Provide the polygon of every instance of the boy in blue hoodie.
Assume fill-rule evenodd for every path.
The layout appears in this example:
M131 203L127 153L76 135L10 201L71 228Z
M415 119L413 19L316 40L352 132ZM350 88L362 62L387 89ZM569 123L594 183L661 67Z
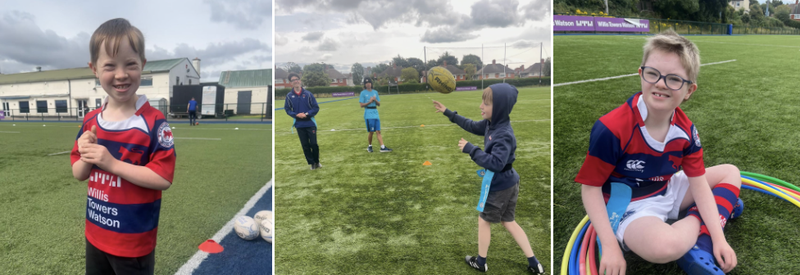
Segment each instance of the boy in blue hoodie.
M302 88L302 82L299 75L293 73L289 75L289 79L292 83L293 87L292 91L286 96L284 108L287 114L295 120L292 126L296 128L298 133L306 160L309 165L311 170L314 170L322 167L319 160L319 148L316 135L317 125L314 118L319 111L318 103L312 93Z
M518 91L514 86L504 83L498 83L490 86L484 90L480 107L483 120L476 122L459 115L454 111L448 109L438 101L433 102L437 112L441 112L453 122L457 124L465 130L473 134L485 136L485 151L473 145L462 138L459 142L459 147L463 153L468 153L473 161L480 166L485 168L484 182L490 181L490 185L485 184L481 201L478 207L481 211L478 221L478 231L479 250L477 256L467 256L465 260L467 264L478 271L485 272L488 268L486 260L491 235L490 223L502 223L512 236L523 251L529 262L528 270L535 274L542 274L546 271L535 257L526 234L523 230L515 221L515 210L519 189L519 174L511 167L515 159L516 141L510 122L509 115L517 99Z

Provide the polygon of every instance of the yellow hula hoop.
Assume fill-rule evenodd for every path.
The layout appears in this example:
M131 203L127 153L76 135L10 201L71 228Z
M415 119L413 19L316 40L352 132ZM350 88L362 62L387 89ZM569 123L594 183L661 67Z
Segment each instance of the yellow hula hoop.
M792 203L798 207L800 207L800 201L799 201L793 197L788 196L771 188L767 187L766 186L762 184L748 179L742 178L743 183L744 182L755 186L782 198L783 198Z
M568 243L566 247L565 252L562 258L561 269L561 275L568 275L568 270L570 253L577 238L577 236L584 225L590 220L587 214L581 221L573 232Z

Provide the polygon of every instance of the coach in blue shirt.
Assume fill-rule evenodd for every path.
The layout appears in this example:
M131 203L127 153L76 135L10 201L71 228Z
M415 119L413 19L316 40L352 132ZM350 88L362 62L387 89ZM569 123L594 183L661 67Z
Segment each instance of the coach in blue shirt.
M194 97L192 97L187 106L189 117L191 127L192 126L194 126L197 119L196 110L197 102L196 102Z
M288 75L293 87L292 91L286 96L284 108L287 114L294 119L293 127L297 130L306 160L312 170L322 167L319 160L319 149L316 135L317 125L314 117L319 111L319 107L312 93L302 88L301 78L297 74L293 73Z

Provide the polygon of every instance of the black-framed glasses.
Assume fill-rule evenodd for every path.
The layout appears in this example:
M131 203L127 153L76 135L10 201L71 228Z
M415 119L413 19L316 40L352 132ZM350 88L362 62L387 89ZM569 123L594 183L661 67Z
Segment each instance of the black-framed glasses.
M643 80L649 83L655 84L663 78L666 87L672 90L679 90L683 87L684 83L694 84L691 80L686 80L679 76L674 74L663 75L656 69L651 67L643 66L640 67L642 71L640 75Z
M300 81L300 79L298 78L294 78L296 79L291 79L290 82Z

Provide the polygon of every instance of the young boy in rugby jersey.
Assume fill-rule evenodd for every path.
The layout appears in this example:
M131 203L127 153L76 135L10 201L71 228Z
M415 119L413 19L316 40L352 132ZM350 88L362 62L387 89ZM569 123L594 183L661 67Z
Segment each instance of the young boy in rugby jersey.
M82 181L88 179L87 213L85 224L86 252L86 274L154 274L154 253L161 201L161 190L166 190L172 183L176 158L171 129L162 113L149 105L146 96L136 94L145 62L144 35L125 19L117 18L103 23L93 34L90 41L91 62L89 66L108 95L102 106L86 115L71 154L72 170L75 178Z
M630 97L626 103L600 118L592 129L588 153L575 181L582 184L582 198L584 206L601 242L603 255L599 268L600 274L625 274L626 264L621 249L630 250L649 262L666 263L677 260L680 267L689 274L723 274L733 269L737 263L736 254L727 242L722 230L727 220L741 214L744 205L738 197L741 184L739 171L734 165L720 165L705 169L703 161L703 152L696 127L678 106L689 99L697 89L700 60L698 48L690 41L669 30L648 39L644 47L644 55L639 72L642 90ZM609 217L607 205L612 206L612 199L615 205L623 199L622 215ZM681 210L688 210L687 216L670 225L666 223L666 219L677 219ZM616 196L625 193L614 191L628 189L630 195Z
M491 179L489 190L478 219L478 256L466 256L465 261L471 267L482 272L486 272L488 268L486 261L491 234L490 223L502 223L512 236L523 251L529 263L527 270L535 274L543 274L545 270L534 254L527 236L522 228L515 222L515 209L519 191L520 176L512 166L515 159L516 139L510 124L510 119L509 115L517 99L518 91L514 86L504 83L498 83L490 86L484 90L480 107L483 120L476 122L459 115L454 111L448 109L438 101L433 102L437 112L441 112L453 122L457 124L465 130L473 134L485 136L484 141L484 151L463 139L459 140L459 148L463 153L467 153L476 164L494 173Z

